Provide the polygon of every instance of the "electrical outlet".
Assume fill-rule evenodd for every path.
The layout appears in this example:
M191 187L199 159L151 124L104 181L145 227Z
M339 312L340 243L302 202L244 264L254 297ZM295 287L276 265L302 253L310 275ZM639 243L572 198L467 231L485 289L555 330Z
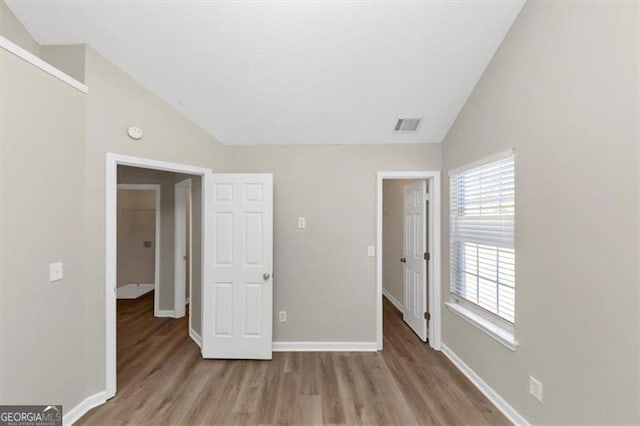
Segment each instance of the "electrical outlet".
M543 396L543 384L538 380L532 376L530 376L529 379L529 391L531 395L539 401L542 402Z
M298 217L297 225L298 229L305 229L306 227L306 218L304 217Z
M285 311L279 311L279 322L285 323L286 321L287 323L287 312Z
M61 262L50 263L50 282L58 281L63 279L63 263Z

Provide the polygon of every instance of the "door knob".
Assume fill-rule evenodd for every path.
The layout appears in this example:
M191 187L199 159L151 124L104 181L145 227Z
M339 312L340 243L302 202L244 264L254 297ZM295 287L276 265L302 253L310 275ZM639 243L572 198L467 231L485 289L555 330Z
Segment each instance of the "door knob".
M401 263L406 263L406 258L403 257L400 259Z
M263 276L263 280L265 280L265 281L269 279L270 278L270 274L268 273L264 273Z

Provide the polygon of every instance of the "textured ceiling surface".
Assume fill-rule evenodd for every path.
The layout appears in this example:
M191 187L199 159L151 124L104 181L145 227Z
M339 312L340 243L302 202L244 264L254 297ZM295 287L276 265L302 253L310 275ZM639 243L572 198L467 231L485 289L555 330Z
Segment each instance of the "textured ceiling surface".
M40 44L66 44L87 43L156 94L225 144L336 144L441 142L521 9L525 1L275 2L135 1L8 0L7 4ZM420 117L424 120L417 133L392 133L396 120L402 117Z

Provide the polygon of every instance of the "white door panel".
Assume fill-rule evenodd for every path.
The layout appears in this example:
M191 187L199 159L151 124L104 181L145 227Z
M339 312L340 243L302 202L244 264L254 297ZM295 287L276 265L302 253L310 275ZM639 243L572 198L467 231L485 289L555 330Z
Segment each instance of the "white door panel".
M210 274L204 288L202 354L206 358L272 359L272 293L273 199L272 174L212 174L209 198L211 205L209 210L211 225L210 259L211 263Z
M404 237L403 268L405 305L403 315L403 319L424 342L427 338L427 322L424 315L427 310L426 295L426 268L425 253L427 249L427 214L426 210L427 188L427 181L420 181L404 187L403 219Z

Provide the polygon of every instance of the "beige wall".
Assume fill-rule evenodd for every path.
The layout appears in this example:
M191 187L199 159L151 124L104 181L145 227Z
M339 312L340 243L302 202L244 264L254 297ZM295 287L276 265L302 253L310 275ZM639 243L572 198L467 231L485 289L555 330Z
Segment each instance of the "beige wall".
M21 47L35 55L40 57L40 46L7 6L4 2L0 0L0 35L6 38Z
M288 323L280 323L274 318L274 341L328 341L373 342L376 338L376 298L375 257L367 257L367 246L376 243L376 172L387 170L436 170L440 168L440 144L401 144L397 145L327 145L323 146L295 145L225 147L225 172L269 172L274 174L274 316L282 309L288 312ZM307 227L304 231L296 228L298 216L307 217Z
M403 208L404 186L417 182L415 180L393 179L388 179L383 181L383 288L393 296L400 304L404 304L403 276L403 266L400 260L403 254Z
M86 255L84 233L84 184L85 94L48 75L7 51L0 49L0 155L1 159L0 224L1 234L0 281L2 287L0 305L0 404L63 404L67 407L73 407L89 395L84 375L87 352L83 336L85 319L84 307L88 304L84 292L87 286L85 271ZM63 261L64 278L60 281L49 283L49 263Z
M516 150L516 214L517 284L515 336L521 346L513 353L444 308L443 340L448 346L527 419L536 424L589 423L593 424L638 423L639 330L638 325L638 47L638 4L634 2L528 2L443 143L444 172L514 146ZM544 400L541 404L528 394L529 373L544 382ZM443 236L446 256L448 252L448 182L444 181ZM442 270L450 269L446 258Z
M117 286L121 287L133 283L155 283L155 259L156 209L155 190L140 190L118 189L117 204ZM152 244L147 248L144 241L148 241Z
M86 48L84 44L76 45L45 45L40 48L42 59L80 82L85 82L85 60Z

